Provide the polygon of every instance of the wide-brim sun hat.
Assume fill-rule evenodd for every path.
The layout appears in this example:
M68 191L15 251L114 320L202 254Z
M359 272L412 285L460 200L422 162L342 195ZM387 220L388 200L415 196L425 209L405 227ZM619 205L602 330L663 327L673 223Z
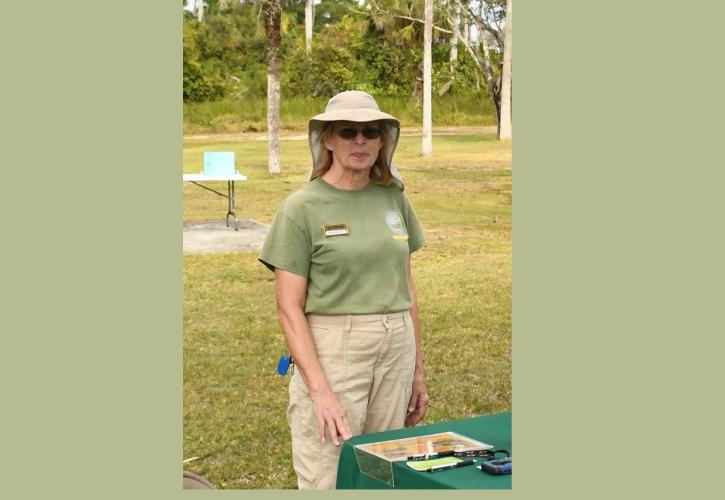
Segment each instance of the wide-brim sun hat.
M395 117L380 110L374 98L368 93L361 91L345 91L335 95L329 100L324 113L319 114L309 119L309 143L313 161L309 180L315 179L315 170L321 160L324 147L321 138L321 133L327 123L337 121L363 122L380 121L383 125L386 139L383 150L384 155L390 168L394 181L400 189L404 189L402 179L397 169L392 162L392 157L397 145L400 133L400 123Z

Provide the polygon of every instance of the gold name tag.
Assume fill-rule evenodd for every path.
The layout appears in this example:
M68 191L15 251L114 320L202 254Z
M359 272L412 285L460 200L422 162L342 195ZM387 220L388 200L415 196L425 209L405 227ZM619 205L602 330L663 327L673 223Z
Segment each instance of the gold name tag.
M323 226L324 232L326 237L342 235L349 235L349 230L346 224L337 224L335 225L327 225Z
M408 240L408 235L393 235L393 239L396 240Z

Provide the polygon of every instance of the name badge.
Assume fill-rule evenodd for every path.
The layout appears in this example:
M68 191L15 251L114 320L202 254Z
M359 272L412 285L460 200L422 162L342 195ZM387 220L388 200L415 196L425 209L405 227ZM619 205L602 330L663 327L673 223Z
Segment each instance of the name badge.
M324 232L326 237L344 235L349 235L349 230L346 224L337 224L335 225L327 225L323 226Z

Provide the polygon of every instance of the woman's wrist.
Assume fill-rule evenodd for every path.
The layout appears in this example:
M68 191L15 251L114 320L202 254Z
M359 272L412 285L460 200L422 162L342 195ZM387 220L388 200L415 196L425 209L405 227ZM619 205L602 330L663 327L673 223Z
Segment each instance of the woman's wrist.
M333 392L327 380L316 383L311 383L307 386L311 397L319 397L327 395Z

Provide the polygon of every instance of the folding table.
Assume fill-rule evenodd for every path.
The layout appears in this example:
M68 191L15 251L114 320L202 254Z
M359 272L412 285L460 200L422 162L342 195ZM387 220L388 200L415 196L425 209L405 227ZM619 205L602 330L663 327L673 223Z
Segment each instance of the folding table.
M235 181L243 181L247 180L247 176L240 174L234 169L235 165L235 156L233 152L204 152L204 169L202 173L196 174L183 174L183 182L189 182L223 197L228 199L228 211L226 217L226 224L229 228L229 216L234 217L234 224L235 230L238 230L238 222L235 209ZM204 182L214 182L217 181L227 181L227 194L223 193L199 183Z

